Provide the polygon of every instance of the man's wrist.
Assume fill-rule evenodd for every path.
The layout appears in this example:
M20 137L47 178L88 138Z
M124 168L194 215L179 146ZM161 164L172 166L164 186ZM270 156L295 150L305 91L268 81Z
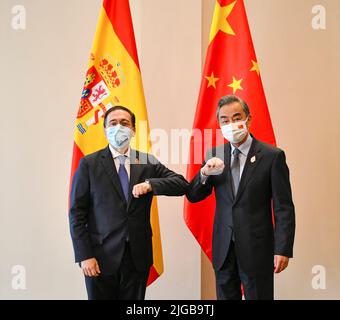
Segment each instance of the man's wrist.
M148 184L149 188L149 192L153 191L152 190L152 186L149 179L147 179L146 178L145 183Z
M204 168L201 168L200 171L202 176L204 177L208 177L209 176L204 173Z
M201 180L200 178L202 184L205 184L209 176L204 174L203 172L203 168L201 168L200 172L200 176Z

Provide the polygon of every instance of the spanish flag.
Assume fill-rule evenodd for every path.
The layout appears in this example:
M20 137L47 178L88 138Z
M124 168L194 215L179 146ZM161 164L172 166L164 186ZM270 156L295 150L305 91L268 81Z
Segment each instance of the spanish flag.
M135 113L137 121L136 126L136 138L133 146L144 152L150 151L151 146L148 137L149 133L148 118L134 34L129 4L129 0L104 0L101 10L87 72L75 125L73 156L71 172L71 181L82 157L103 148L107 145L103 127L103 117L107 109L117 104L125 106ZM151 222L153 234L153 257L154 263L151 269L148 284L150 284L163 273L163 262L156 197L154 197L151 212Z
M190 147L190 160L187 170L187 179L190 181L200 169L200 164L194 159L203 159L207 148L211 148L211 141L213 145L224 143L218 133L219 126L216 116L216 112L219 99L225 95L234 94L246 101L249 106L252 117L251 133L258 139L273 145L276 144L275 137L261 79L259 64L256 57L243 0L216 0L205 64L201 81L201 85L193 128L198 129L202 132L206 129L212 129L212 137L208 136L209 142L204 137L200 142L192 136ZM184 218L187 225L210 260L212 256L212 235L215 210L215 196L213 194L203 201L196 203L190 203L185 198L184 207ZM202 152L198 156L197 152Z

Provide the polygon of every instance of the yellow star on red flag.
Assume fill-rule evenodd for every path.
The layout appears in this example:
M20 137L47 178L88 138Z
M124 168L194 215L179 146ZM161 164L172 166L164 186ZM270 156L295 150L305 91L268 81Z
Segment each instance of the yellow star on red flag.
M219 81L219 78L215 77L213 71L210 76L207 76L204 78L208 80L208 84L207 88L211 87L211 86L215 88L216 90L216 82Z
M209 43L211 43L214 39L218 32L221 31L229 35L235 35L235 33L232 28L227 19L231 13L236 3L236 1L235 1L230 4L226 6L221 6L217 0L216 2L212 23L210 33Z
M242 79L237 80L234 76L233 78L233 82L231 84L227 85L233 89L233 94L235 94L237 90L243 90L243 87L241 86L241 82L244 80Z
M252 65L253 63L252 69L251 67L250 71L256 71L257 74L260 75L260 71L259 66L257 61L252 60Z

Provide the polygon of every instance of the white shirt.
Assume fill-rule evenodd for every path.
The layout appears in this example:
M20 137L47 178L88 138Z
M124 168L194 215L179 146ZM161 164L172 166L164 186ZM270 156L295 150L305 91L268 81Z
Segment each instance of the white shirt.
M114 160L117 172L118 173L120 165L120 162L118 157L123 154L120 153L116 150L110 145L109 146L110 150ZM125 167L127 171L129 179L130 177L130 146L124 155L125 157L126 155L125 166Z

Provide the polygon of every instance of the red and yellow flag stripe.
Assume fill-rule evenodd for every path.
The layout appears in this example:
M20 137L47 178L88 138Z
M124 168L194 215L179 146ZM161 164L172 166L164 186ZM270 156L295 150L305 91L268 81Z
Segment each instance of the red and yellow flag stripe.
M148 119L143 87L136 46L129 4L129 0L104 0L101 10L87 72L75 126L73 156L71 174L71 181L82 157L103 148L107 145L103 127L103 115L111 106L119 104L127 107L135 113L137 119L136 128L136 136L132 146L144 152L149 152L151 147L149 139L140 138L143 130L147 131L147 138L149 133ZM156 198L154 198L151 211L151 222L153 233L153 255L154 263L151 269L148 284L150 284L163 273L163 260ZM146 124L143 128L139 128L140 123Z

